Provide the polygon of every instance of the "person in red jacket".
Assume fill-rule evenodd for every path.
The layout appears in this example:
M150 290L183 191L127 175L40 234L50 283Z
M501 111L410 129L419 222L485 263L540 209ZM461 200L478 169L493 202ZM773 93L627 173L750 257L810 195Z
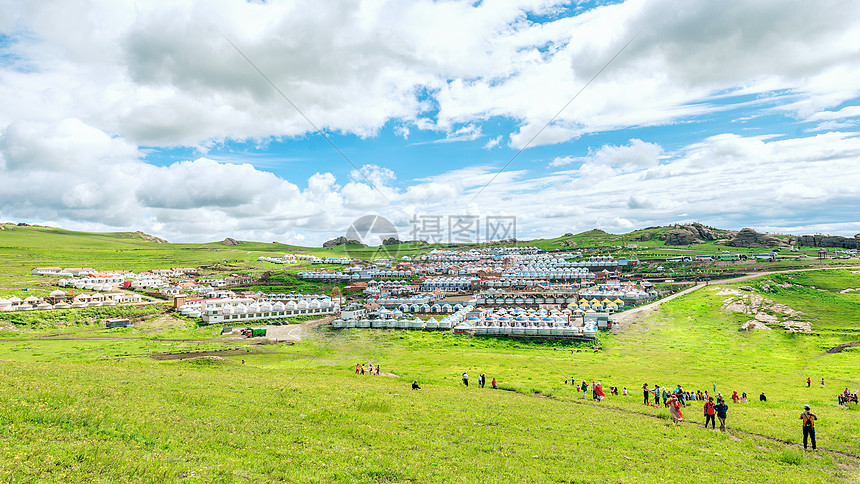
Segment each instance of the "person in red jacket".
M679 399L673 393L667 401L671 416L672 416L673 422L677 424L679 421L683 420L681 409L681 405Z
M704 405L704 413L706 420L704 425L706 429L710 421L713 429L715 429L715 415L716 411L715 410L713 401L714 401L713 397L709 397L708 401Z
M731 398L736 405L739 402L740 398L736 391L733 391Z

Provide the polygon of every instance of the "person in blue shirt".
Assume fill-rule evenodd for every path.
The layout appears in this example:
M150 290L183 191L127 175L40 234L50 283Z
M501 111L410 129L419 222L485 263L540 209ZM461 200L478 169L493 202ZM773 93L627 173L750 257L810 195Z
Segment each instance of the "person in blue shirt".
M729 407L721 397L718 401L717 405L714 406L714 411L715 409L717 417L719 420L721 425L720 428L721 431L725 432L725 421L727 417L727 411Z

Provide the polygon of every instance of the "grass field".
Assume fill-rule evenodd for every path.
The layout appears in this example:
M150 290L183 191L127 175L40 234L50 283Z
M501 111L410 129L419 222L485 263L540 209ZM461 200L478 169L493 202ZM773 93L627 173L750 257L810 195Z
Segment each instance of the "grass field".
M0 439L0 482L236 482L241 481L334 482L641 482L643 477L683 475L723 482L728 478L760 482L853 482L860 477L860 459L827 452L805 453L796 446L801 437L798 415L807 402L819 416L818 439L822 449L860 456L857 432L860 410L837 407L834 395L846 385L856 389L860 353L854 349L831 355L824 350L856 338L851 323L859 317L855 293L838 293L845 287L860 287L859 275L841 271L792 274L797 285L767 294L817 318L813 334L798 334L781 331L737 331L743 317L719 311L724 297L706 287L665 304L660 311L601 338L599 353L567 343L534 343L443 334L372 330L316 331L298 345L268 345L267 351L216 359L157 361L146 358L147 353L235 347L236 341L217 340L216 329L180 325L151 334L140 328L115 330L64 326L2 333L0 345ZM690 388L747 391L751 403L730 405L727 434L666 420L667 411L641 405L642 383ZM632 395L593 403L563 381L572 377L627 388ZM399 377L355 376L354 364L374 361ZM112 336L117 340L26 341L22 338L42 337L59 332L73 337ZM474 387L479 373L498 379L501 391ZM699 406L683 410L686 421L702 423ZM466 389L459 380L463 370L469 370L473 385ZM418 380L423 390L410 391L411 380ZM769 397L764 405L755 397L763 390ZM764 280L744 282L760 289ZM806 389L806 374L817 383ZM828 388L816 385L823 375ZM838 312L823 310L840 303Z

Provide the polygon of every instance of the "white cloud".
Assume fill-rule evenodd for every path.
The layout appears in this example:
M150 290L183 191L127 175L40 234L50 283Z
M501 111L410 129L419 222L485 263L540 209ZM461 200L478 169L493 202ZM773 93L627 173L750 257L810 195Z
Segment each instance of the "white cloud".
M604 145L581 157L556 156L549 168L580 164L576 169L536 176L522 169L497 174L498 166L471 166L415 180L401 180L379 159L340 181L324 167L306 180L285 180L245 160L190 159L159 168L141 161L144 146L182 145L205 150L239 138L265 144L273 137L301 136L314 130L224 39L226 35L321 129L369 138L388 125L404 140L423 129L439 133L439 142L475 141L484 136L485 122L498 116L514 122L511 132L490 138L483 146L522 148L557 114L531 145L556 144L597 132L672 123L694 116L745 106L769 106L825 131L852 128L860 110L844 104L860 95L860 4L833 0L818 2L764 0L724 5L706 1L630 0L538 25L528 15L551 12L564 2L535 0L512 2L431 1L245 2L235 0L124 2L1 2L0 31L10 33L0 74L0 215L91 228L143 228L178 241L217 236L319 242L367 211L383 212L403 225L414 212L518 214L521 229L535 235L595 227L628 228L632 220L670 222L681 214L724 223L774 219L772 225L789 226L792 213L805 218L804 226L824 226L825 206L854 207L858 198L857 134L825 132L818 136L790 139L702 134L697 141L666 155L658 144L631 138L626 145ZM570 100L636 32L637 38L576 100Z
M492 149L500 145L501 141L503 137L500 135L493 138L489 139L485 145L484 146L485 149Z

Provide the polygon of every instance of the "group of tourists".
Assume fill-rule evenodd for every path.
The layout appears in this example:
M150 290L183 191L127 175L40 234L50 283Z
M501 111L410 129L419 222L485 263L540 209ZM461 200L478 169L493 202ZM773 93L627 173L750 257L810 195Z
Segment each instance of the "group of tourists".
M484 388L486 383L486 377L484 373L481 373L478 378L478 384L480 388ZM469 379L467 371L464 371L462 375L462 381L467 388L469 385ZM495 378L492 378L491 385L493 389L497 389L497 382Z
M380 365L378 364L374 367L372 362L368 364L368 370L365 369L365 365L357 363L355 367L355 374L366 375L364 374L376 375L380 375Z
M669 407L669 401L674 397L680 406L687 406L689 402L698 401L708 401L713 398L718 401L723 399L722 393L716 391L716 385L713 383L713 395L706 389L703 393L701 390L691 391L684 390L679 383L674 390L670 390L663 386L655 384L653 389L649 388L648 384L643 384L642 388L643 392L643 404L651 406L650 401L652 397L654 402L653 407L658 408L662 400L664 406Z

